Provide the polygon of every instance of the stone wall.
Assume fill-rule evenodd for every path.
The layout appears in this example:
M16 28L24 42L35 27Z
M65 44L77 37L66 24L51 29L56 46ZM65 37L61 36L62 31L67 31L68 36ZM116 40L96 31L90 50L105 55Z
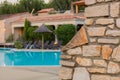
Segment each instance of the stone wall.
M85 2L87 6L85 10L86 20L85 19L85 24L69 43L65 46L62 49L63 52L61 56L61 63L62 67L61 67L59 75L61 79L62 80L120 80L120 0L85 0Z

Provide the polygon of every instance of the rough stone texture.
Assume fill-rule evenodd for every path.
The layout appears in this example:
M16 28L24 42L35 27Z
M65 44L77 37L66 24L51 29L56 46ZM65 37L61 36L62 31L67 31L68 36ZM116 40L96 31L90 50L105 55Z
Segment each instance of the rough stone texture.
M116 36L114 37L118 36L116 37L120 36L120 30L107 30L106 35L109 36Z
M73 56L67 55L62 54L61 57L63 59L71 59L72 57Z
M120 80L120 0L85 0L85 1L87 5L85 11L85 26L80 29L82 30L78 32L75 36L67 45L67 47L63 47L65 54L72 56L72 58L67 60L67 61L71 61L75 62L75 63L74 67L71 63L64 63L63 61L63 66L67 66L66 65L70 68L74 69L72 76L72 79L61 79L64 80L87 80L84 78L89 77L90 79L91 80ZM81 67L88 70L85 71L88 71L89 75L84 75L85 77L83 78L83 73L85 72L81 72L82 69L80 69ZM79 68L79 69L76 68L80 67ZM80 47L81 49L78 48ZM80 4L81 6L81 3ZM77 48L79 49L76 49Z
M118 2L116 3L111 3L110 8L110 15L113 17L118 17L119 16L120 8L120 3Z
M111 80L120 80L120 77L111 77Z
M110 29L114 29L115 25L116 24L110 24L112 25L108 25L108 26Z
M106 28L107 27L98 27L96 28L87 28L88 35L91 36L104 36Z
M108 2L113 0L105 0L105 2Z
M120 27L120 18L116 19L116 25L119 29Z
M107 72L106 68L88 68L87 70L91 73L106 73Z
M92 19L86 19L85 22L86 25L92 25L94 22L94 20Z
M61 79L72 79L73 75L72 76L73 72L73 69L64 67L61 67L60 70L59 75Z
M97 2L104 2L104 0L97 0Z
M104 18L100 18L96 20L96 24L106 25L111 24L115 23L114 22L114 20L112 19Z
M109 62L108 67L108 68L107 72L113 74L119 73L120 71L120 67L118 63L113 62Z
M90 76L87 70L85 70L87 69L82 67L78 67L74 69L76 70L75 71L73 76L73 80L90 80Z
M78 55L82 54L82 52L81 47L77 47L77 48L70 49L66 52L70 55Z
M86 0L85 0L85 4L88 5L90 5L96 3L96 0L90 0L92 1Z
M97 41L97 39L95 38L90 38L90 42L92 42L92 43Z
M110 56L112 52L112 48L108 45L104 45L103 47L102 45L102 58L106 60L109 60L110 58Z
M83 46L83 56L100 56L101 48L101 46L99 45L89 45L87 46Z
M119 61L120 63L120 45L114 49L112 55L113 60L115 61Z
M93 61L94 65L101 67L107 67L107 62L104 60L95 60Z
M83 26L72 39L69 43L62 48L62 51L64 51L78 46L88 43L88 40L85 28Z
M98 43L102 43L111 44L118 44L119 43L119 39L113 38L115 39L111 39L101 38L99 40L98 38Z
M109 14L109 5L105 4L107 5L98 5L100 6L96 5L98 6L87 7L85 10L85 16L88 17L95 17L99 16L97 17L104 16L108 16ZM90 1L91 0L89 0L89 1Z
M71 66L71 67L75 66L75 62L65 61L66 60L62 60L60 61L61 65L67 66Z
M80 66L92 66L92 64L93 64L91 59L84 58L78 57L77 56L76 61Z
M108 75L92 75L91 78L91 80L112 80L109 78L112 78Z

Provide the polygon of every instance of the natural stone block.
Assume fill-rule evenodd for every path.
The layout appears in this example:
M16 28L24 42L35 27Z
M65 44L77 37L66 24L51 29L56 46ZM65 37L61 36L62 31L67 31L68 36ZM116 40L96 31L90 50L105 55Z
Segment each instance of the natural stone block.
M101 46L99 45L89 45L87 46L83 46L83 56L100 56L101 48Z
M72 76L73 72L73 69L64 67L61 67L60 70L59 75L61 79L72 79L73 75Z
M105 2L108 2L113 0L105 0Z
M102 58L106 60L109 60L110 58L110 56L112 52L112 48L108 45L104 45L103 47L102 45Z
M86 25L92 25L94 22L94 20L92 19L86 19L85 22Z
M96 20L96 24L104 25L113 24L114 22L114 20L113 19L105 18L100 18Z
M70 49L66 52L70 55L78 55L82 54L82 52L81 47L76 47L78 48Z
M113 62L109 62L108 67L108 68L107 72L113 74L119 73L120 72L120 68L118 63Z
M105 16L109 16L109 5L107 4L103 5L98 5L100 6L96 5L98 6L87 7L85 10L85 16L88 17L96 17ZM88 0L90 1L92 0Z
M87 68L78 67L76 68L75 69L73 77L73 80L90 80L90 75L86 69Z
M107 30L106 33L107 36L111 36L115 37L118 36L116 37L120 36L120 30Z
M120 63L120 45L114 49L112 55L112 59L115 61L119 61Z
M120 80L120 77L111 77L111 80Z
M106 26L110 28L110 29L114 29L115 25L116 24L113 24Z
M95 60L93 61L94 65L101 67L107 67L107 62L104 60Z
M97 2L104 2L104 0L97 0Z
M96 42L97 40L97 38L90 38L90 42Z
M120 27L120 18L116 19L116 25L119 29Z
M88 68L88 71L91 73L106 73L107 72L106 68Z
M81 28L76 34L66 45L62 47L62 51L67 51L65 50L71 49L75 47L77 47L84 44L88 43L88 40L85 27L83 25Z
M66 60L62 60L60 61L61 65L68 66L72 67L75 66L75 62L65 61Z
M71 59L72 57L73 56L67 55L62 54L61 57L63 59Z
M93 64L91 59L78 57L77 56L76 61L80 66L92 66L92 64Z
M118 17L119 16L120 8L120 3L118 2L116 3L111 3L110 6L110 13L111 17Z
M96 2L96 0L90 0L92 1L88 0L85 0L85 4L88 5L95 4Z
M111 80L111 77L108 75L91 75L91 80Z
M88 35L91 36L104 36L106 28L107 27L98 27L96 28L87 28Z
M102 43L111 44L118 44L119 43L119 39L115 38L113 39L109 38L111 39L101 38L99 40L98 38L98 43Z

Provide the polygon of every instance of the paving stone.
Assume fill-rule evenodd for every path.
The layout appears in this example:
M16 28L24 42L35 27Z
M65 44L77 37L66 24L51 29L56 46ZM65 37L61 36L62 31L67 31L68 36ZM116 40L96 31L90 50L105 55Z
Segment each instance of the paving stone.
M87 46L83 46L83 56L100 56L101 48L101 46L99 45L89 45Z
M82 54L82 52L81 47L77 47L77 48L70 49L66 52L70 55L78 55Z
M116 61L120 62L120 45L114 49L112 54L112 58L115 62Z
M106 45L102 46L102 58L106 60L109 60L112 53L112 49L109 45Z
M93 61L94 65L101 67L107 67L107 62L104 60L95 60Z
M76 68L75 69L73 77L73 80L90 80L90 75L86 69L87 68L78 67Z
M120 71L120 67L118 63L113 62L109 62L108 67L108 68L107 72L113 74L119 73Z
M107 4L103 5L99 5L88 7L85 9L85 16L88 17L96 17L105 16L109 16L109 5ZM90 1L91 0L89 0L89 1Z
M77 56L76 61L80 66L92 66L92 64L93 64L91 59L84 58L78 57Z
M61 67L60 70L59 75L61 79L72 79L73 75L72 76L73 72L73 69L64 67Z
M88 35L91 36L104 36L105 34L106 27L93 27L95 28L90 27L88 28L87 29Z
M91 73L106 73L107 72L106 68L88 68L87 70Z

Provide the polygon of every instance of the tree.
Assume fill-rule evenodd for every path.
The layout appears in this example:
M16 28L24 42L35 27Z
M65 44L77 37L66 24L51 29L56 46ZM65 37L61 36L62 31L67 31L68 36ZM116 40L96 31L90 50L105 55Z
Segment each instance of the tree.
M69 10L71 7L71 0L51 0L49 4L48 3L49 7L52 7L56 9L57 10Z
M25 8L26 11L31 12L34 8L35 11L33 12L36 12L44 7L44 1L42 0L20 0L19 3L21 5Z
M58 37L58 39L63 41L63 45L67 44L72 38L75 34L76 32L75 26L70 24L66 25L62 25L57 28L56 33Z
M24 34L24 39L27 40L29 40L29 34L28 30L31 26L31 22L26 19L24 25L24 32L23 36Z
M10 14L17 13L26 12L30 12L34 9L35 10L34 13L38 12L37 11L42 9L43 7L44 9L45 4L43 0L21 0L17 3L13 4L9 2L5 1L4 2L0 4L0 14Z

